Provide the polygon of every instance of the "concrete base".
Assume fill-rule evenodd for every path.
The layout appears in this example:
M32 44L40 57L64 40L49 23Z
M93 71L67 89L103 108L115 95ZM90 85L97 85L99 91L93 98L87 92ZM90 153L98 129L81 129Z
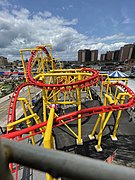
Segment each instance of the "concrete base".
M78 142L78 138L77 141L76 139L77 145L83 145L83 140L81 138L81 142Z
M110 136L112 140L113 141L117 141L118 140L116 136L115 137L112 135L110 135Z
M99 149L97 144L96 146L95 144L95 148L97 152L102 152L102 150L101 145Z
M96 137L91 135L91 134L89 135L88 136L90 140L96 139L94 138Z

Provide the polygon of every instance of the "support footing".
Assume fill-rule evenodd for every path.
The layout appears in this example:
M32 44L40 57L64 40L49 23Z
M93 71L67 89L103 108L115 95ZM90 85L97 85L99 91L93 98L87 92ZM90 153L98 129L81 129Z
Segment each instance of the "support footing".
M98 145L95 145L95 148L97 152L101 152L102 150L101 145L99 148Z
M96 139L94 138L96 137L91 135L91 134L89 135L88 136L90 140Z
M83 145L83 140L81 139L80 143L77 138L76 143L77 141L77 145Z
M116 136L110 135L110 136L112 140L113 141L117 141L118 140Z

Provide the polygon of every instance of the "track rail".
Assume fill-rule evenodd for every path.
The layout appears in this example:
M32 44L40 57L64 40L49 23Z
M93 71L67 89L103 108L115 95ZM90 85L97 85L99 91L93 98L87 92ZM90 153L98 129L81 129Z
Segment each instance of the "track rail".
M37 50L36 50L32 52L30 58L28 62L27 69L27 76L28 80L36 85L36 86L40 87L44 87L50 90L54 89L54 88L58 90L59 90L59 89L64 87L65 90L69 90L69 88L66 89L67 85L69 87L70 85L71 89L76 89L79 85L79 87L83 87L87 85L87 86L91 85L95 85L98 82L99 78L99 72L95 70L88 68L82 68L82 72L86 72L86 71L93 74L92 75L92 76L88 78L85 80L81 80L79 81L66 84L45 84L40 81L36 81L32 76L31 71L32 73L32 69L31 69L33 61L34 61L34 57L36 56ZM45 53L49 51L45 50L47 48L40 47Z
M78 115L81 114L81 118L83 118L97 114L100 114L106 112L122 110L129 108L132 106L135 106L135 93L128 87L127 86L117 82L118 83L112 84L111 85L111 86L115 86L116 85L121 87L122 88L132 96L127 103L118 105L100 106L89 108L83 109L79 111L72 112L61 116L57 117L54 122L58 124L56 124L52 127L54 128L63 125L65 123L69 123L73 121L78 120ZM19 140L25 139L21 137L22 135L31 131L35 131L35 130L47 125L47 121L46 121L28 128L14 132L12 132L8 134L3 135L2 137L13 139L17 137L18 137L18 141ZM34 133L31 136L35 135L41 133L41 131L37 132L39 133ZM64 123L61 122L61 120L64 120ZM24 137L26 138L31 137L29 136Z
M10 123L15 121L16 104L19 93L22 88L26 86L36 86L41 88L45 87L46 89L53 90L54 88L58 90L60 90L59 89L63 91L63 89L68 91L69 90L74 89L78 87L83 88L87 86L91 86L96 84L99 80L100 76L98 71L88 68L82 68L82 72L87 72L92 73L92 76L84 80L76 81L78 82L73 82L69 84L45 84L40 81L37 81L33 78L31 73L32 71L31 67L37 52L37 50L31 52L31 55L27 65L27 73L28 83L26 83L22 84L17 87L12 95L10 102L10 105L8 111L8 118L7 123ZM111 84L108 86L119 86L125 91L123 92L128 92L131 96L131 97L128 102L124 104L114 105L105 106L101 106L90 108L85 109L60 116L55 119L55 122L59 123L56 125L58 126L64 124L59 121L64 120L66 121L64 122L70 122L74 120L76 120L79 118L77 117L80 113L82 118L84 117L91 116L93 115L111 111L123 110L132 107L130 106L135 106L135 94L130 88L125 85L121 83L117 82L118 83ZM52 58L51 57L45 47L41 47L39 46L38 48L43 50L45 54L46 54L48 58ZM25 132L23 131L21 130L21 132ZM43 125L42 122L41 125Z
M23 88L27 86L35 86L35 84L31 83L22 83L24 84L20 84L19 87L18 85L12 95L10 100L10 104L8 110L8 116L7 123L10 123L14 121L15 119L16 105L17 100L19 93L21 90Z
M7 122L8 123L14 122L16 119L15 115L16 113L16 104L19 93L22 88L26 86L36 86L41 88L44 87L50 90L54 89L55 87L55 90L61 89L61 91L68 91L72 89L76 89L78 87L83 88L83 87L95 85L98 81L99 79L99 75L98 71L91 69L87 68L83 68L82 71L85 72L87 71L88 72L92 73L92 75L91 77L86 79L87 80L80 80L80 81L68 84L45 84L39 81L37 81L33 78L31 73L32 71L31 67L34 60L35 55L36 57L37 50L36 50L32 52L30 58L28 62L27 69L27 75L28 83L24 83L20 85L17 87L12 95L11 100L10 98L10 103L8 111L8 115ZM39 46L38 48L42 49L47 56L49 57L47 58L51 58L51 57L48 52L46 48L45 47L41 47Z

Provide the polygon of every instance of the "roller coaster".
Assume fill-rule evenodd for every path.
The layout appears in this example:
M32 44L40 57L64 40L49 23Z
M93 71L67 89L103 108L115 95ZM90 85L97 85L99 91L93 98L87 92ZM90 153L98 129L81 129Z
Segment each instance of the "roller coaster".
M52 46L49 44L45 45L40 45L34 48L26 49L21 49L20 53L22 60L26 82L17 87L11 97L8 111L7 128L7 133L1 136L2 138L6 138L17 141L23 141L28 142L35 146L38 139L42 138L42 147L49 149L55 149L55 138L53 135L53 129L64 125L70 133L76 138L76 144L83 146L82 127L82 120L95 115L98 117L93 128L89 134L85 135L89 137L90 141L97 138L97 144L95 148L97 152L102 151L101 142L102 142L103 132L106 127L113 112L117 112L116 120L114 126L113 131L110 137L113 141L117 141L117 131L119 124L122 111L135 105L135 94L128 86L128 78L111 78L106 74L100 74L98 71L91 68L63 69L62 64L58 59L53 58L52 53ZM104 103L96 107L82 108L82 94L91 101L93 100L92 91L92 87L96 87L100 89L99 99ZM40 102L42 106L42 118L34 110L30 88L32 86L36 86L41 92L42 97ZM17 103L21 103L23 112L23 116L16 120L16 115ZM19 97L19 93L24 87L28 89L29 100L24 97ZM10 168L18 180L18 165L10 164ZM69 107L76 107L76 111L65 113L65 110ZM72 122L77 122L77 130L75 131L71 127ZM46 173L46 179L52 179L51 175ZM27 63L25 60L25 55L29 55L29 59ZM60 105L60 111L59 113L56 106ZM25 124L25 128L20 128L21 124ZM120 87L121 91L118 91Z

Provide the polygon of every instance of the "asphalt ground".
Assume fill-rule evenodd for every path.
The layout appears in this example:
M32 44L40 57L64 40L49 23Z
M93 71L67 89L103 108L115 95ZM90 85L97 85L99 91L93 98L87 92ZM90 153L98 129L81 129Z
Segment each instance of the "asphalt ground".
M132 167L135 167L135 150L134 152L135 144L135 123L131 122L129 122L129 115L126 110L122 111L122 112L118 130L117 132L117 136L118 140L116 141L112 141L110 137L110 133L111 135L113 130L117 112L114 112L107 124L107 125L103 133L103 136L101 146L103 150L102 152L98 152L96 151L94 146L98 144L96 139L92 140L89 140L88 135L91 134L93 128L97 119L98 115L96 115L86 118L82 120L82 133L83 145L77 145L76 140L76 139L72 133L64 126L63 126L53 129L53 132L55 137L56 145L56 149L61 150L66 152L78 154L96 159L105 160L116 150L116 154L117 154L114 160L114 163ZM82 104L82 108L97 106L101 105L100 104L98 100L94 100L92 101L88 101ZM77 122L73 121L75 122L70 123L70 127L71 127L73 131L77 132ZM71 107L65 110L67 111L64 113L68 113L75 110L75 107Z

